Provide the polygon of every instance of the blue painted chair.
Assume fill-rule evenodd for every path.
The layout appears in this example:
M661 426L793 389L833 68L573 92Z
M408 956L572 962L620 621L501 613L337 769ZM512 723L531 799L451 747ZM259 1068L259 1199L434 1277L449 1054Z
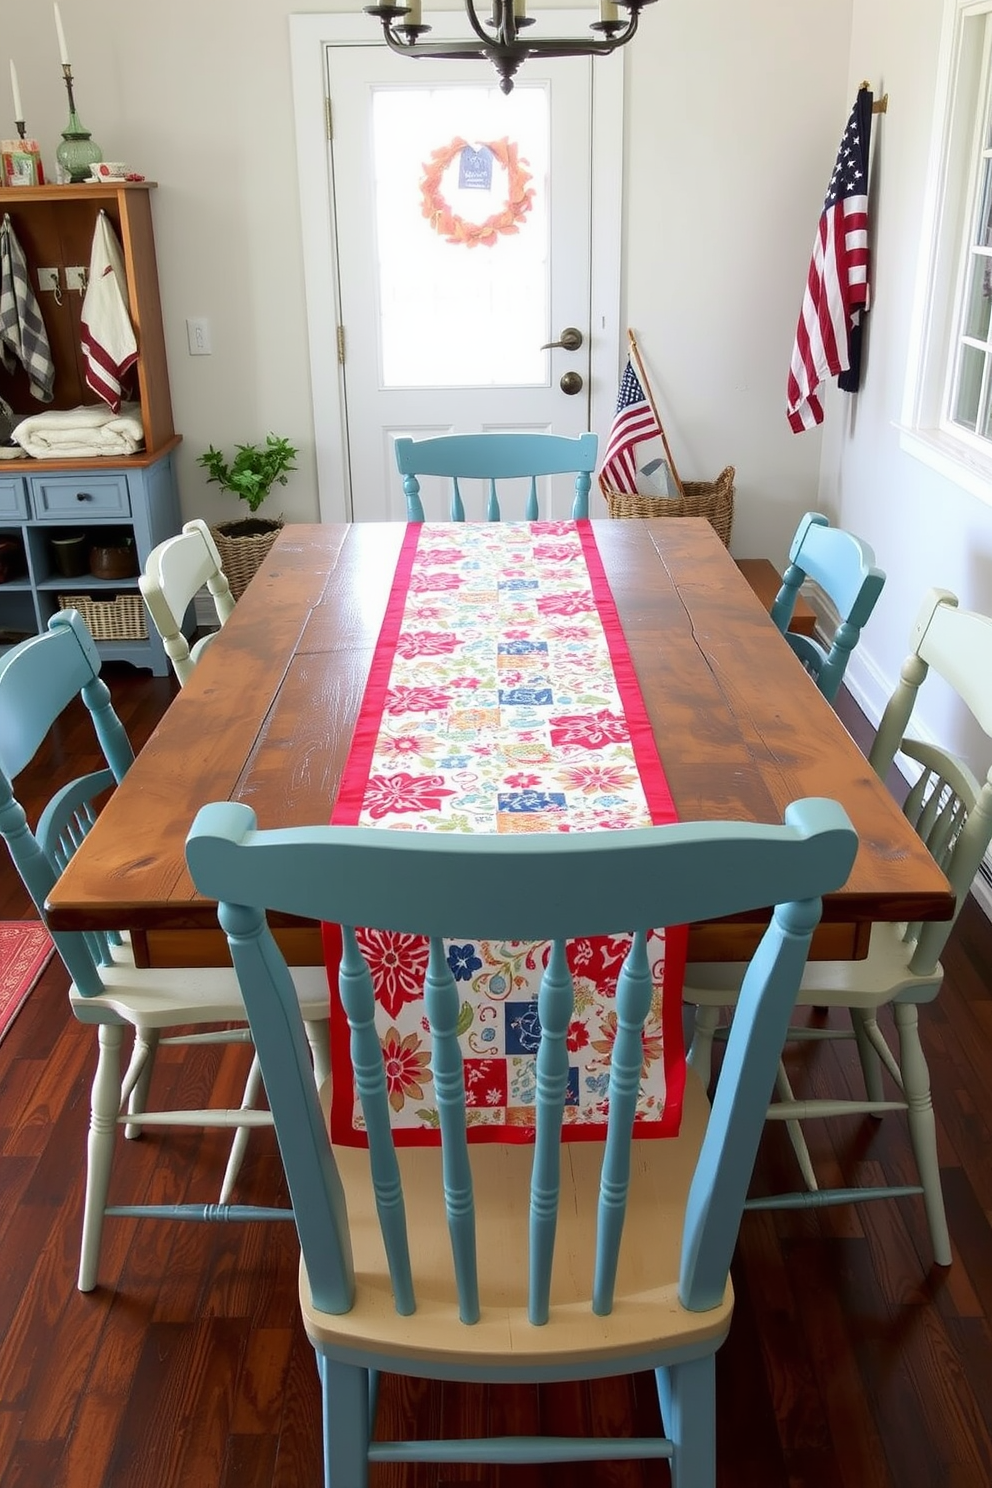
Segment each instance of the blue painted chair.
M199 1219L292 1218L291 1210L232 1205L229 1200L250 1127L272 1123L270 1112L253 1108L261 1080L255 1063L239 1110L147 1110L154 1055L159 1044L249 1041L238 980L231 968L137 970L125 940L115 933L53 932L53 939L70 976L69 1002L77 1019L98 1029L99 1056L92 1088L85 1199L78 1285L85 1292L96 1286L104 1215ZM0 660L0 833L43 921L46 900L70 858L96 821L99 802L122 778L133 760L132 750L100 672L98 649L78 612L69 609L52 618L48 631L7 651ZM155 1126L218 1127L232 1129L235 1134L218 1205L107 1204L117 1129L122 1124L128 1137ZM33 830L14 794L14 781L35 755L47 733L78 695L88 709L108 767L57 787ZM328 1070L326 974L321 966L294 970L294 997L311 1039L315 1072L321 1080ZM125 1075L120 1074L123 1036L129 1026L134 1029L133 1052ZM163 1030L234 1024L243 1026L161 1038Z
M598 436L590 432L574 438L543 433L482 433L441 436L427 439L396 438L394 445L398 468L403 480L409 522L425 521L418 476L433 476L451 479L450 520L465 521L460 482L469 478L488 482L486 521L502 520L496 482L522 478L529 481L526 504L520 515L523 520L536 521L540 515L536 479L557 474L575 474L575 492L570 516L575 520L588 518L588 498L598 453Z
M952 1258L941 1183L928 1067L918 1031L918 1008L936 999L944 977L940 957L992 837L992 768L980 784L968 766L948 750L905 736L920 688L932 670L951 686L992 745L992 618L959 609L955 595L937 589L928 593L912 630L912 648L881 720L869 759L878 777L886 779L898 753L904 756L914 780L903 809L950 882L956 896L956 916L944 922L873 925L866 959L809 962L797 998L799 1006L842 1010L850 1019L849 1027L799 1026L790 1030L789 1040L856 1039L867 1095L854 1098L846 1087L835 1098L823 1092L823 1073L816 1098L797 1097L783 1063L767 1118L786 1122L805 1188L749 1200L747 1208L804 1208L922 1194L935 1261L948 1266ZM877 1117L905 1111L920 1183L907 1185L820 1186L801 1125L807 1120L865 1115ZM697 1009L690 1061L705 1083L709 1080L711 1050L722 1007L733 1004L744 968L728 963L696 963L687 968L684 998ZM878 1024L885 1008L890 1008L898 1036L898 1055ZM883 1089L883 1074L888 1073L893 1088Z
M800 522L790 548L789 565L783 577L782 586L771 608L771 617L829 702L835 699L851 654L885 584L885 573L875 566L874 553L868 544L842 528L831 527L825 515L809 511ZM827 649L814 638L788 630L801 585L809 578L823 590L841 619Z
M334 827L259 831L250 807L222 802L201 809L187 839L187 865L200 892L216 899L245 997L291 1192L302 1250L301 1305L322 1381L326 1488L365 1488L369 1462L581 1462L602 1458L669 1458L678 1488L714 1488L715 1354L732 1320L729 1263L776 1064L823 894L847 879L857 842L844 811L831 800L793 803L782 826L699 824L575 835L459 836ZM611 1059L606 1142L572 1141L562 1162L561 1125L568 1071L566 1037L574 1003L564 938L697 919L770 904L778 905L750 969L711 1112L700 1082L690 1076L678 1138L630 1141L652 985L643 930L635 929L616 995L618 1028ZM477 1382L581 1379L655 1369L666 1436L591 1440L524 1438L406 1442L372 1441L378 1371ZM468 1150L457 988L440 937L468 931L488 938L550 941L539 1006L535 1145L480 1143ZM395 1147L391 1138L382 1050L372 1022L372 981L350 925L428 934L431 948L423 993L442 1142L438 1147ZM370 1143L369 1150L329 1146L326 1116L314 1086L292 981L264 920L267 908L342 923L341 993Z
M157 545L149 554L139 586L149 614L159 633L180 684L185 686L199 657L220 631L212 631L197 640L191 649L183 629L184 618L196 594L206 586L213 602L221 628L233 612L235 602L222 567L221 559L208 527L201 519L193 519L184 524L182 532Z

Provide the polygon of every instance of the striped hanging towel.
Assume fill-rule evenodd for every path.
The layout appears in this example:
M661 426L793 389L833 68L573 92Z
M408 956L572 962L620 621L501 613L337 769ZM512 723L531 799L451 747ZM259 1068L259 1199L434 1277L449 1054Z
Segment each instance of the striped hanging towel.
M85 378L88 386L116 413L121 409L123 383L129 370L137 360L137 343L127 307L127 285L121 248L105 213L101 211L98 216L93 241L87 287L81 314L81 344L86 363Z
M12 372L19 361L28 376L32 395L39 401L46 403L52 401L55 370L44 322L29 278L26 258L12 226L9 214L5 214L0 230L0 360L7 371Z

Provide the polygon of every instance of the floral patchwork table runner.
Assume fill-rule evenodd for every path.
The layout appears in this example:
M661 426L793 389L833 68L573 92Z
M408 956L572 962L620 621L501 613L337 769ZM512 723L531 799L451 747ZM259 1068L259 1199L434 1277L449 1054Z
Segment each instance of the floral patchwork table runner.
M616 829L672 822L677 818L590 523L550 522L409 525L331 822L436 832L535 832ZM533 1140L537 1038L537 994L549 946L456 938L448 943L448 959L461 994L460 1036L464 1058L470 1140ZM367 930L358 934L373 977L394 1131L400 1144L440 1140L430 1067L430 1037L421 993L428 955L426 938ZM569 1035L570 1071L565 1139L604 1136L609 1065L616 1029L613 992L630 937L577 940L568 946L576 1001ZM644 1038L644 1061L635 1135L672 1135L678 1130L684 1081L681 1005L687 931L669 926L648 938L656 994ZM336 990L341 937L336 926L323 927L331 990L332 1140L353 1145L366 1141L349 1058L349 1030Z

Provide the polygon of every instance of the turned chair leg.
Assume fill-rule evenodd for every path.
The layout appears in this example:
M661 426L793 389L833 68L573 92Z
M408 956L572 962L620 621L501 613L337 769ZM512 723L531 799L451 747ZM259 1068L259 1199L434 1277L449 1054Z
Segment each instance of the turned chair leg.
M874 1014L868 1015L861 1009L851 1008L850 1015L865 1086L866 1094L870 1101L880 1101L884 1099L879 1058L866 1030L867 1025L875 1022Z
M314 1071L315 1082L319 1090L330 1073L329 1038L329 1020L323 1019L318 1021L309 1021L305 1023L305 1029L311 1052Z
M698 1005L695 1012L695 1027L687 1058L688 1065L697 1073L705 1089L709 1088L712 1070L712 1047L715 1032L719 1022L719 1010L716 1006Z
M161 1032L157 1029L138 1027L135 1031L131 1060L121 1089L130 1091L127 1107L129 1114L141 1114L147 1110L148 1094ZM127 1139L134 1139L141 1135L143 1127L139 1124L125 1124L124 1134Z
M924 1193L924 1201L935 1261L942 1266L951 1265L952 1255L943 1197L936 1141L936 1128L931 1096L929 1071L919 1037L917 1005L896 1003L893 1010L900 1041L901 1068L908 1111L909 1130Z
M218 1202L222 1205L229 1203L232 1191L245 1156L250 1129L246 1124L236 1129L222 1183ZM250 1110L256 1106L257 1098L262 1085L261 1069L257 1053L254 1053L241 1102L241 1110Z
M714 1353L700 1359L656 1369L655 1375L664 1432L675 1448L670 1463L672 1488L714 1488L716 1481L715 1362Z
M120 1057L124 1031L124 1025L101 1024L98 1031L99 1049L97 1067L91 1091L91 1110L87 1149L87 1169L79 1272L77 1286L80 1291L91 1291L96 1284L101 1240L121 1098Z
M370 1437L370 1399L368 1371L362 1367L340 1363L318 1353L317 1363L321 1384L324 1443L324 1488L368 1488L368 1445Z

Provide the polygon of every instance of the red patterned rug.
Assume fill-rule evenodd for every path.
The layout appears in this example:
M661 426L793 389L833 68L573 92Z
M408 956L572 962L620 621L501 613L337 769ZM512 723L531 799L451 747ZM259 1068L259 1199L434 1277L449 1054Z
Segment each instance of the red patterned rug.
M54 949L48 930L37 921L0 921L0 1041L4 1037L21 1007L50 959Z

